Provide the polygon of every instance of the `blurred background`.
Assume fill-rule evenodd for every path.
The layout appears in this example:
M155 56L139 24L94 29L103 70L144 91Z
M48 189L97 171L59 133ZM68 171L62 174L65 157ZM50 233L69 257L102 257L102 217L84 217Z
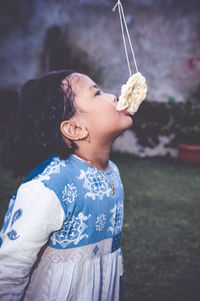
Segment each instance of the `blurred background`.
M5 122L15 99L16 91L29 79L40 75L45 72L67 68L88 74L105 90L119 95L121 86L128 78L128 72L121 32L118 11L111 12L116 0L35 0L1 1L0 35L1 47L0 53L1 71L0 89L1 117ZM195 115L196 119L190 117L191 111L200 103L193 97L193 108L189 111L182 104L188 94L197 90L200 79L200 6L199 0L123 0L124 9L127 23L135 52L139 71L147 78L148 90L147 101L142 105L139 113L135 115L133 128L125 133L115 142L114 150L129 152L142 156L168 155L176 157L177 153L176 145L179 141L181 132L186 131L188 135L200 133L198 121L200 117ZM136 72L132 60L132 72ZM129 58L131 54L129 50Z
M142 301L180 301L200 301L200 260L199 256L200 242L200 196L199 192L200 182L200 6L199 0L122 0L126 19L133 45L139 70L146 78L148 87L147 97L133 118L133 126L114 142L112 158L118 163L125 188L125 213L123 245L126 280L127 300ZM28 80L51 70L70 68L88 75L105 91L119 95L121 86L129 77L120 26L118 11L111 12L116 0L0 0L0 39L1 43L0 56L1 69L0 90L0 145L2 149L2 140L11 112L15 109L20 88ZM20 183L21 179L12 179L12 173L0 167L0 199L1 203L0 219L2 223L10 196ZM132 72L136 72L132 61Z

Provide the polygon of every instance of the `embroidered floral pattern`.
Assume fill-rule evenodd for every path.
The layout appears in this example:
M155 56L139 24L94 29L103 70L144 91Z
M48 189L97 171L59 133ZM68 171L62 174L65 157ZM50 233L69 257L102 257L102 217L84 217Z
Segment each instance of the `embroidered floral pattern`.
M5 233L6 230L10 221L10 220L12 213L13 208L15 201L16 197L16 193L15 193L10 200L7 212L4 219L4 223L1 232L0 230L0 234L1 236L4 232Z
M115 204L115 205L110 211L112 215L110 219L111 226L107 229L113 233L111 234L115 234L115 235L121 232L123 221L123 203L119 202Z
M66 164L64 160L61 160L57 157L55 157L51 162L44 170L43 172L36 177L37 178L41 180L50 180L50 176L51 174L55 174L60 172L60 168L61 166L64 167L66 166Z
M10 238L8 239L15 240L19 237L19 236L16 231L12 229L13 230L10 230L7 234L7 236Z
M18 211L17 209L13 215L11 222L10 229L11 229L7 234L8 238L12 240L14 240L18 239L19 235L17 234L16 230L12 229L13 224L15 223L17 219L19 219L22 215L22 209L18 209Z
M111 191L111 187L109 183L113 181L110 178L108 183L105 178L100 174L96 172L94 168L90 168L90 167L86 170L88 171L81 170L80 176L76 178L78 178L80 180L84 180L83 187L89 190L90 191L86 193L85 197L91 197L94 201L96 197L98 197L102 200L104 196L104 195L109 196Z
M96 255L98 253L99 249L97 245L96 245L94 249L93 248L93 253Z
M74 185L73 182L71 185L69 184L66 185L64 189L63 191L62 189L62 198L63 202L67 203L71 203L74 202L74 201L77 196L77 189Z
M14 215L13 215L11 223L11 227L12 227L16 220L20 218L22 214L22 210L21 209L17 209L19 210L15 211Z
M52 244L55 245L57 244L64 248L70 244L72 243L76 245L84 238L88 238L88 234L83 234L87 228L88 226L83 222L88 220L91 216L92 215L85 216L81 211L75 218L74 214L69 221L64 223L63 228L52 235L51 240Z
M100 214L100 216L97 216L97 217L95 225L96 227L96 231L100 231L99 232L103 230L105 226L106 222L106 215L104 214Z

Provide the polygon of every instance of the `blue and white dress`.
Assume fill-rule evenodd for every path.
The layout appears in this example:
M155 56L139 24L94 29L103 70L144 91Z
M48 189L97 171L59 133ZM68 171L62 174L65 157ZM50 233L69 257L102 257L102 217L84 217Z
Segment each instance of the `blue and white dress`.
M93 167L74 155L70 155L66 160L62 160L57 156L51 156L38 167L32 171L11 199L1 232L0 263L0 301L20 300L31 301L62 301L66 300L75 301L119 301L121 295L123 283L123 271L122 256L120 246L121 233L123 220L123 205L124 193L118 169L113 162L109 161L110 167L109 171L98 173ZM114 183L114 194L112 194L111 183Z

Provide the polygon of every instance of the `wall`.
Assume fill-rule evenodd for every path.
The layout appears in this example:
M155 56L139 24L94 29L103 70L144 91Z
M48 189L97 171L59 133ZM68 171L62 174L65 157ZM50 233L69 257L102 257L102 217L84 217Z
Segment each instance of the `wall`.
M123 45L119 20L118 12L113 13L112 8L116 1L106 0L67 0L63 1L55 0L27 0L13 1L9 0L2 5L1 14L1 30L0 35L1 49L0 53L1 73L0 89L18 89L27 80L49 70L56 64L67 68L69 65L79 71L84 71L98 81L103 89L119 95L121 85L128 79L128 70ZM124 9L134 48L139 71L146 77L148 85L147 100L166 101L170 95L182 101L187 91L199 82L200 70L199 62L200 58L200 16L199 1L155 0L123 0ZM135 71L132 63L132 70Z
M1 13L3 15L1 35L1 51L0 55L1 67L1 88L18 87L31 77L38 75L42 72L41 59L44 49L44 42L47 31L51 26L58 25L62 31L62 36L74 49L77 47L86 52L93 63L103 70L102 79L103 88L119 93L120 86L128 78L128 71L123 46L119 23L118 12L113 13L112 8L115 2L106 0L97 1L87 0L59 1L47 0L11 1L4 3ZM200 42L200 12L197 1L150 1L128 0L123 2L128 25L136 54L139 70L146 76L149 88L148 99L160 101L165 101L170 94L181 100L186 91L198 81L199 72L198 59L200 55L199 50Z

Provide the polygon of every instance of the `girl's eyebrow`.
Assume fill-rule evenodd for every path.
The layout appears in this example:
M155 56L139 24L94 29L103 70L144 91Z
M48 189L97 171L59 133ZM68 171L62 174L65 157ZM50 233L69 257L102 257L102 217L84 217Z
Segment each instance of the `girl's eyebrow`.
M89 87L89 89L91 89L95 88L99 90L101 89L95 84Z

